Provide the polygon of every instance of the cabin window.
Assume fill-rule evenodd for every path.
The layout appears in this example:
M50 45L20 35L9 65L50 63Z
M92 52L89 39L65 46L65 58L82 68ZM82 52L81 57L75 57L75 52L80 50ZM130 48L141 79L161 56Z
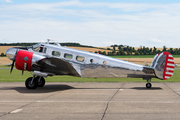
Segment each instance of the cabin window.
M76 59L78 61L82 62L86 59L82 56L77 56Z
M57 51L52 51L52 55L55 56L59 57L61 53Z
M90 62L93 63L95 61L92 59L90 59Z
M108 63L105 61L103 61L103 64L106 65Z
M73 55L72 57L72 54L69 54L65 53L64 56L64 58L71 59L72 59Z

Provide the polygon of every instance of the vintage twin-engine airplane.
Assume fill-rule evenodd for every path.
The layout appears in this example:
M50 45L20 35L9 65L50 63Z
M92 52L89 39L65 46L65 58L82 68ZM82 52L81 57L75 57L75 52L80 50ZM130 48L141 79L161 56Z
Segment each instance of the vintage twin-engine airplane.
M151 82L150 84L152 78L158 78L162 80L166 80L172 76L174 71L174 62L173 57L170 53L166 52L160 53L155 56L150 67L145 66L136 64L102 55L74 49L63 47L59 44L51 44L47 43L42 43L38 44L28 47L17 47L11 48L6 51L6 54L9 59L13 61L10 72L12 72L15 62L15 66L18 70L27 71L33 71L33 77L29 77L26 81L25 84L28 89L35 89L38 87L42 87L45 85L45 81L44 77L56 75L68 75L80 77L103 78L116 78L121 77L142 78L147 81L146 87L151 89Z

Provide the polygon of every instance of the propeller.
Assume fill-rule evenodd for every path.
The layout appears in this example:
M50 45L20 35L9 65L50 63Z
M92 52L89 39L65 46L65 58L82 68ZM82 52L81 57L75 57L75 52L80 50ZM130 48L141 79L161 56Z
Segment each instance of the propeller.
M10 73L12 73L12 72L14 65L16 57L18 50L18 49L17 47L16 53L15 53L13 61L11 67Z
M22 77L24 73L24 70L22 70Z

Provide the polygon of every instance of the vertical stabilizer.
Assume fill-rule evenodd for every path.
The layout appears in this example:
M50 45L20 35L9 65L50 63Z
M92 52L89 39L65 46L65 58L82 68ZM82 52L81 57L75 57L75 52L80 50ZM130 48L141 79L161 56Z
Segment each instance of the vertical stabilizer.
M174 70L174 60L172 55L168 52L162 52L164 53L160 53L155 56L150 67L152 67L154 70L156 75L159 79L166 80L170 78L173 74Z

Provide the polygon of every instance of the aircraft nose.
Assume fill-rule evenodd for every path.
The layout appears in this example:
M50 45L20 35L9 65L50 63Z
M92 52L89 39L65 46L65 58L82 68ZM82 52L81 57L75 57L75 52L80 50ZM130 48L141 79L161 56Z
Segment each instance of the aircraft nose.
M18 48L10 48L6 51L6 55L10 60L14 60L14 57Z

